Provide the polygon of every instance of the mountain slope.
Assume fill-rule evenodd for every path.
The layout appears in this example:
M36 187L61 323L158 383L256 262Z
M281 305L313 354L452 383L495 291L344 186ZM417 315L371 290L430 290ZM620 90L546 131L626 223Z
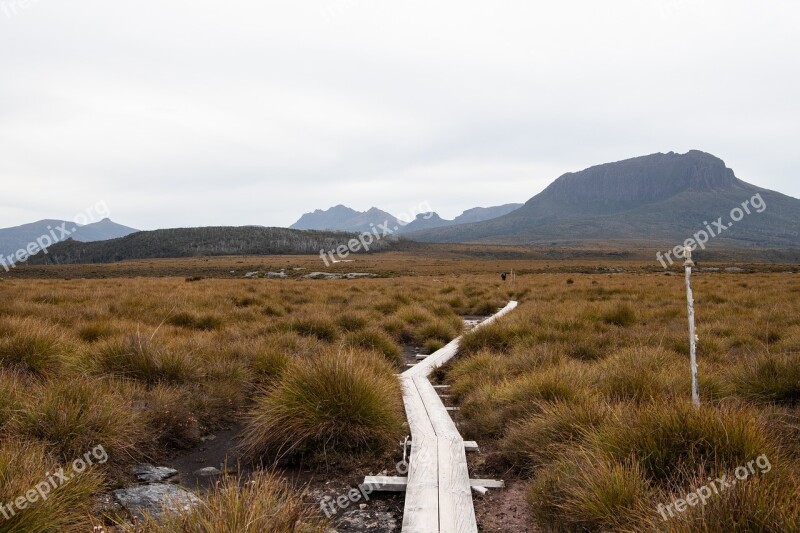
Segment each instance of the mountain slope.
M99 222L78 227L74 222L52 219L48 219L9 228L0 229L0 254L7 256L13 254L19 249L23 249L45 236L52 242L58 242L71 238L78 241L89 242L124 237L139 230L117 224L106 218ZM46 240L41 241L46 245Z
M721 159L699 151L691 151L686 154L662 153L592 167L580 172L564 174L543 191L509 214L489 221L416 232L407 236L412 239L428 242L478 242L512 244L573 244L591 240L627 240L645 242L656 240L678 244L720 217L726 225L730 222L730 211L758 194L767 206L762 213L753 212L723 231L718 240L725 245L771 247L800 247L800 200L751 185L737 178Z
M462 224L478 222L494 219L519 209L523 204L512 203L491 207L478 207L466 210L452 221L453 224Z

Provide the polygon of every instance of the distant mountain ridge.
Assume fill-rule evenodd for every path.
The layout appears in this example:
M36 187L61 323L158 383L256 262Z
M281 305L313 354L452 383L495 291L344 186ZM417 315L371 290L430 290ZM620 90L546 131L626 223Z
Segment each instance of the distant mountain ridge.
M92 242L123 237L139 231L139 230L118 224L106 218L98 222L80 226L73 222L54 219L47 219L14 227L0 229L0 254L7 256L13 255L19 250L24 249L46 236L53 244L68 239L83 242ZM48 243L47 239L42 241Z
M138 232L119 239L85 243L69 240L50 247L47 254L41 253L29 259L30 264L58 264L109 263L137 259L172 258L231 255L274 255L319 254L321 250L330 251L346 243L356 235L350 233L290 230L285 228L268 228L253 226L239 227L211 227L167 229ZM370 247L370 251L384 250L394 245L394 241L388 238L375 241Z
M385 211L373 207L363 213L340 204L325 210L318 209L313 212L302 215L298 221L291 225L289 229L312 230L327 230L357 232L371 231L372 228L388 223L388 227L398 234L406 233L423 229L435 228L470 222L478 222L502 216L522 206L522 204L508 204L486 208L480 207L469 209L464 212L453 220L442 219L437 213L430 212L416 215L416 219L411 221L401 220Z
M680 243L719 218L728 219L732 210L758 193L766 205L764 213L754 213L725 229L714 242L736 247L800 247L800 200L750 184L737 178L721 159L704 152L693 150L685 154L659 153L592 167L582 171L562 175L543 191L509 214L488 221L419 231L406 235L411 239L427 242L462 242L508 244L550 244L571 245L589 241L615 240L646 242L654 241Z

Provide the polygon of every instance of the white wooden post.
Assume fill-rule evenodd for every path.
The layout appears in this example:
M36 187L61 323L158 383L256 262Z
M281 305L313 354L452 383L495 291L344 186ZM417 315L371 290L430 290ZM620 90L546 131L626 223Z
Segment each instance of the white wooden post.
M694 264L692 257L692 251L691 247L685 247L684 249L686 280L688 311L690 346L690 356L692 380L692 402L695 407L700 405L698 376L698 372L696 356L696 344L697 338L695 324L695 315L693 293L691 286L691 275Z

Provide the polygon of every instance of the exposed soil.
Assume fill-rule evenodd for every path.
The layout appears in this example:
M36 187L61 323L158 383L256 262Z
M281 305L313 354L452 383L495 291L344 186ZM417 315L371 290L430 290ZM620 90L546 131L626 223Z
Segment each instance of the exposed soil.
M493 532L526 533L524 532L539 533L543 530L536 526L529 512L526 500L528 484L522 481L511 481L506 483L506 488L501 490L492 490L485 496L475 495L473 499L479 531L488 533Z

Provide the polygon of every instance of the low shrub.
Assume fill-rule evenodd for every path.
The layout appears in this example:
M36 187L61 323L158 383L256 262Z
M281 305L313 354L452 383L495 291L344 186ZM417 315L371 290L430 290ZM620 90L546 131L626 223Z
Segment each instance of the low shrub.
M159 384L149 389L142 388L135 392L134 396L142 407L143 420L153 441L179 448L186 448L199 441L202 431L199 420L191 408L192 396L188 391L178 387L163 384Z

